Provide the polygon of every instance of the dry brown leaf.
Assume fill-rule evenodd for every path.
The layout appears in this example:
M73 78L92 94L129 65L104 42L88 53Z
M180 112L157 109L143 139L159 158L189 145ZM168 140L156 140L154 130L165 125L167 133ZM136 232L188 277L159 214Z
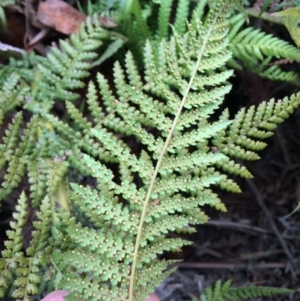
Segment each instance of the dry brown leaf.
M78 32L82 23L86 20L86 16L68 4L60 0L47 0L47 1L39 3L37 15L37 19L43 24L55 29L57 31L67 35L73 34ZM112 28L117 26L117 23L106 17L99 17L100 24L104 27Z
M39 21L44 24L55 29L57 31L67 35L73 34L78 32L82 23L86 20L86 16L65 2L58 0L47 0L47 1L39 3L37 16Z

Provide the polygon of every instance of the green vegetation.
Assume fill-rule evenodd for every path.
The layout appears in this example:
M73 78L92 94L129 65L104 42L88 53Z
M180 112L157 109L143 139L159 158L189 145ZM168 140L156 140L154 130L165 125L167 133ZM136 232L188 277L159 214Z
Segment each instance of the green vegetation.
M300 104L300 93L278 100L272 100L239 111L232 119L227 109L216 115L226 95L232 89L228 79L235 73L231 68L248 68L263 77L297 84L297 74L268 64L275 58L300 60L300 50L286 42L251 27L242 29L246 19L238 1L200 1L196 4L186 0L178 2L171 27L169 23L173 1L156 1L145 6L136 0L118 6L115 15L120 19L120 28L111 30L102 29L96 16L89 18L78 34L72 35L68 41L60 41L59 47L52 47L45 58L31 53L0 67L0 124L10 113L14 117L5 130L0 147L0 166L6 173L0 189L0 200L5 200L24 178L28 179L30 194L23 192L19 197L0 263L0 296L7 294L24 301L41 292L64 288L71 293L66 300L128 300L143 301L148 295L172 270L167 268L172 261L159 260L158 256L167 251L176 251L191 242L177 238L169 238L169 232L194 233L194 225L207 222L208 217L202 208L205 204L224 212L226 208L212 187L239 193L240 189L234 179L234 175L246 178L253 176L238 160L257 160L259 151L266 147L265 139L271 136L277 125L285 120ZM233 289L228 283L217 282L215 289L207 289L200 299L209 301L234 300L292 292L286 289L256 287ZM110 58L120 58L113 65L112 80L99 73L87 82L86 94L82 96L91 68ZM37 211L31 242L27 249L23 248L23 229L30 207ZM65 109L64 117L53 114L53 106L60 101ZM82 176L93 178L94 185L81 185ZM89 13L95 13L98 6L88 1ZM133 149L130 139L137 141L139 148Z

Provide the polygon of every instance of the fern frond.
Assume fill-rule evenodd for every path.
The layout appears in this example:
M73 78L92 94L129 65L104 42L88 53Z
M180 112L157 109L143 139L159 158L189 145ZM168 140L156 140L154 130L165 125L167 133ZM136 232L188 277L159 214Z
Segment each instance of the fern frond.
M272 287L252 286L247 286L249 287L230 288L227 293L224 294L225 300L234 301L247 300L255 298L266 297L277 295L291 294L293 291L289 289L276 287Z
M40 212L37 213L37 216L40 220L33 223L36 230L31 233L33 238L26 252L27 257L18 258L19 264L16 270L17 278L14 283L15 288L12 294L13 298L23 298L23 300L32 300L31 296L36 295L39 290L39 285L41 281L40 270L39 266L42 264L46 264L49 263L49 257L50 251L48 245L48 238L52 223L52 205L48 197L44 198L40 207Z
M246 29L240 30L245 21L244 15L236 15L232 21L231 33L229 33L230 43L230 48L232 51L234 59L237 59L243 62L246 67L260 75L261 77L268 78L272 80L277 80L288 81L293 83L297 83L297 74L294 72L285 72L277 66L268 66L271 58L283 58L295 61L300 61L300 53L299 49L284 41L270 34L267 34L257 29L248 26ZM240 68L236 61L231 61L232 66Z
M37 208L41 202L42 199L46 193L47 187L46 183L47 177L46 171L47 171L42 160L40 159L28 165L28 174L30 186L30 190L31 192L30 196L33 201L33 205L36 209Z
M91 114L87 117L70 101L77 97L73 90L83 85L82 80L91 66L90 60L95 59L94 49L98 47L105 33L91 22L76 36L71 36L71 43L61 42L61 50L55 49L27 74L20 74L16 85L26 83L31 89L29 103L25 106L34 112L34 116L19 136L23 115L18 115L7 131L0 149L3 160L2 165L8 164L9 168L0 192L4 198L20 181L23 174L28 170L32 204L40 208L31 244L12 269L16 276L14 297L26 298L36 292L40 284L40 269L50 265L49 258L51 254L51 285L70 291L69 300L143 301L152 289L170 272L169 261L159 260L158 255L170 250L176 251L190 242L168 236L169 232L191 233L195 231L193 225L206 222L208 218L202 207L207 205L226 212L225 206L214 191L213 186L239 192L239 186L224 173L249 177L249 171L235 162L235 158L258 159L257 152L266 145L262 140L271 135L271 131L299 105L300 94L277 103L273 101L238 112L234 120L230 120L228 110L224 111L219 120L209 121L231 88L227 81L233 72L224 68L231 56L227 39L232 2L219 0L209 4L202 12L204 22L195 19L186 25L187 32L181 36L174 27L171 39L162 42L146 41L144 49L144 70L138 67L131 51L126 54L123 65L117 61L113 68L113 81L108 81L103 75L97 74L97 86L92 82L88 85L87 102ZM63 121L48 112L56 99L64 99L67 113ZM207 297L221 300L222 294L229 291L229 284L217 283L214 290L208 290ZM92 186L82 186L77 183L71 183L70 199L66 179L68 172L74 181L83 176L87 175ZM164 9L161 26L166 36L165 24L170 16L171 4ZM135 5L136 12L141 18L141 10L137 0L132 0L128 5ZM0 261L0 270L6 270L7 259ZM7 275L4 286L14 277ZM137 17L132 28L140 23ZM128 14L128 21L134 19Z
M5 250L1 252L3 258L0 259L0 296L3 297L6 290L9 284L15 276L14 277L13 272L19 267L20 259L24 258L24 254L22 250L23 244L23 239L22 230L27 218L28 212L28 205L25 193L22 193L20 197L16 206L16 211L13 215L15 221L11 222L10 226L12 230L7 231L7 235L9 240L4 242L5 246Z
M256 108L252 105L248 110L242 109L237 113L232 124L225 130L221 130L215 135L213 140L214 148L214 152L218 153L219 152L228 157L216 163L217 166L227 172L248 178L252 176L247 169L240 164L231 159L236 158L246 160L255 160L259 159L257 152L265 148L266 143L261 140L270 137L277 126L280 123L285 119L300 105L299 94L295 94L290 99L286 98L282 100L276 101L273 99L268 102L263 102ZM219 118L222 120L228 120L228 112L224 111L223 115ZM230 185L225 185L226 181L223 181L224 188L230 187ZM232 188L228 190L232 191Z
M23 176L25 171L25 167L28 162L28 157L35 145L35 142L38 124L38 117L33 117L27 126L16 150L15 147L17 140L17 132L19 129L22 118L18 113L13 124L6 133L7 136L3 138L4 144L2 144L0 150L3 154L1 165L3 166L8 161L8 168L4 180L0 189L0 198L1 200L7 196L20 182Z
M28 95L30 91L29 87L25 84L24 83L20 83L20 76L16 73L12 73L0 84L2 84L2 88L0 91L0 106L4 113L6 113L12 110L19 105L23 104L25 101L26 95Z
M0 146L0 168L2 169L6 162L10 162L13 158L14 153L18 140L18 133L20 129L21 124L23 120L22 114L18 113L13 120L9 125L8 129L5 132L5 136L3 136L3 142Z
M214 288L210 287L206 288L204 293L201 294L200 299L202 301L240 301L247 300L255 298L263 297L267 297L277 295L289 294L293 292L292 290L284 288L269 287L251 286L245 287L233 288L230 279L223 284L220 279L215 283Z
M79 95L71 91L84 86L83 78L89 75L88 70L92 67L91 60L95 59L97 55L94 51L99 48L107 34L101 27L97 18L88 18L86 25L82 25L81 29L79 33L70 37L70 42L60 41L60 49L53 47L47 57L42 60L34 71L34 89L31 101L25 107L33 112L47 112L53 105L55 99L70 100L75 100Z
M8 167L7 172L4 178L4 181L0 190L0 199L3 200L6 196L10 194L13 188L17 187L21 180L24 174L25 168L25 164L24 159L23 159L19 157L14 157L9 163Z
M263 78L265 78L269 79L273 81L280 81L289 82L295 84L299 83L298 82L299 78L298 74L292 71L286 72L288 71L283 71L279 66L275 65L269 67L265 67L269 65L269 59L267 59L265 63L264 61L260 66L251 66L252 71L256 73Z
M200 19L201 20L202 20L205 14L205 8L207 4L208 1L206 0L202 0L204 1L199 1L193 12L192 19L192 23L193 23Z
M87 101L88 107L94 119L95 123L97 123L101 121L104 117L104 114L101 108L97 102L97 91L95 86L91 81L88 86Z
M170 17L173 1L174 0L168 0L164 1L161 1L158 18L158 29L157 33L158 37L163 38L164 38L168 37L168 33L169 27Z
M98 59L94 61L92 65L93 67L97 66L101 64L116 53L120 48L124 46L125 41L123 39L117 38L108 45L106 49Z
M242 58L244 61L248 61L255 64L256 59L264 60L264 56L272 56L278 58L283 57L290 60L294 60L299 61L300 57L299 52L297 48L284 41L277 38L270 34L267 34L259 30L248 27L237 34L231 41L230 45L233 52L234 56L238 58Z
M92 271L83 262L73 265L72 271L66 271L66 279L85 279L72 298L80 296L94 300L118 300L127 295L130 301L134 296L136 300L143 300L149 292L146 284L161 280L166 274L162 272L167 266L167 262L157 262L157 254L167 250L174 250L187 243L176 239L167 239L166 235L171 231L184 232L193 232L192 224L205 222L208 216L197 206L207 204L225 210L217 196L207 188L218 183L225 177L212 167L219 154L208 154L209 161L198 159L201 152L192 153L192 161L184 167L182 154L187 153L189 146L202 147L208 151L205 145L220 129L225 129L232 121L216 122L208 126L201 114L196 122L201 122L201 131L181 122L182 127L176 128L177 124L193 109L197 113L214 102L219 102L229 89L224 80L230 76L231 72L210 75L210 71L221 67L230 57L224 39L228 23L222 18L224 6L220 4L215 6L208 18L210 25L194 27L190 24L188 33L183 39L174 31L174 38L167 44L163 43L159 46L165 59L157 66L155 57L156 49L148 42L145 47L145 78L141 77L130 53L125 56L125 70L117 62L114 67L114 81L116 93L112 92L104 78L99 75L100 91L107 116L85 135L91 143L95 139L101 146L100 162L83 153L82 160L88 171L97 181L99 192L73 184L73 200L77 207L100 229L104 227L108 230L98 231L85 227L78 223L75 229L65 225L65 239L71 241L76 248L71 251L66 249L67 259L78 250L78 258L85 254L97 261L101 260L103 264ZM127 145L116 137L114 133L122 133L127 136L135 136L145 148L140 156L131 153ZM108 153L119 166L121 182L116 183L114 174L105 161L103 153ZM90 127L74 106L68 105L70 115L84 131ZM89 270L92 274L91 282L102 287L94 297L92 288L86 294L87 280L83 275ZM63 252L56 252L54 258L59 268L65 269ZM94 86L89 84L90 103L95 106ZM133 181L133 173L138 175L140 184L136 185ZM69 280L63 280L62 287L67 289L70 285ZM150 128L161 131L159 135L154 136ZM190 195L189 202L184 201L184 194ZM208 92L202 88L204 84L211 87ZM126 206L120 204L120 197L127 202ZM139 252L148 255L146 259L139 256ZM157 199L159 206L150 205ZM56 126L59 132L61 127L58 122ZM152 271L153 278L149 278L149 271ZM75 147L83 148L78 142ZM110 232L110 238L103 236ZM122 239L114 235L118 234Z
M175 19L174 26L175 29L178 34L183 35L186 31L186 20L188 20L188 16L189 10L190 1L184 0L180 0L177 6Z
M205 293L202 293L200 297L200 300L203 301L224 301L224 299L223 297L228 290L231 283L232 282L228 281L223 284L222 284L221 280L216 281L214 288L210 287L208 287L205 289Z

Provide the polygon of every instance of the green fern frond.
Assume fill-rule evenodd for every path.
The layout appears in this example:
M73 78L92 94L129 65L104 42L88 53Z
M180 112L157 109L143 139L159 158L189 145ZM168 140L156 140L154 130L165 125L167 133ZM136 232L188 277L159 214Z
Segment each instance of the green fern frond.
M27 95L29 95L30 91L29 87L24 83L23 84L20 80L20 76L16 73L11 73L1 84L2 88L0 91L0 105L3 112L4 113L11 111L16 107L19 105L25 104L24 103Z
M101 27L97 18L89 18L85 26L82 26L79 33L70 37L70 42L62 41L59 43L60 49L52 47L51 51L45 59L39 63L33 73L34 79L32 89L32 98L26 106L26 108L34 112L47 112L53 105L55 99L61 99L65 101L77 99L79 95L71 91L84 86L83 78L85 78L89 75L88 70L92 67L91 60L95 59L97 55L94 51L99 48L103 39L108 35Z
M296 84L298 76L295 72L285 72L278 66L273 66L269 67L269 65L271 58L283 58L294 61L300 61L300 53L299 49L284 41L270 34L267 34L257 29L251 27L241 30L241 28L245 21L243 14L235 16L232 20L231 32L229 33L230 43L230 48L233 54L234 61L231 61L231 65L238 69L240 65L235 60L240 60L249 69L258 74L262 77L274 80L288 81Z
M130 51L126 54L123 65L117 61L114 65L112 82L97 74L97 87L92 81L87 87L87 109L92 113L87 117L70 100L77 98L73 90L83 85L82 81L95 58L94 51L105 33L91 22L76 36L71 36L71 44L61 43L62 50L55 49L27 74L20 74L15 86L26 84L30 90L28 108L35 113L23 132L22 115L17 114L4 136L0 151L2 166L9 166L1 192L3 198L18 184L27 169L30 184L31 202L39 211L32 242L6 276L7 256L0 260L0 271L5 274L4 290L11 283L12 271L16 276L14 297L26 298L39 289L41 269L45 268L52 275L48 279L52 286L70 291L69 300L143 301L156 284L172 271L167 267L172 261L157 260L159 255L168 251L176 251L190 242L176 238L169 238L169 232L191 233L195 231L193 225L206 222L208 218L203 209L204 204L226 212L225 206L213 190L214 186L237 192L240 188L228 175L252 176L249 171L234 161L238 159L257 159L259 150L265 147L263 140L270 136L273 129L299 106L300 94L282 101L266 103L240 111L232 121L226 109L217 121L209 121L232 87L227 82L233 72L224 68L231 57L228 43L229 21L233 0L210 3L209 12L203 15L203 23L195 19L186 25L187 33L180 35L174 27L171 39L160 42L150 40L145 43L143 70L137 67L134 56ZM48 112L57 98L65 101L66 115L63 121ZM206 298L222 299L222 294L229 292L230 284L217 283L214 290L208 289ZM66 176L72 173L73 182L85 175L92 177L91 186L83 186L72 182L69 194ZM165 10L164 22L170 16ZM132 147L132 139L137 147Z
M173 0L165 0L167 1L162 1L160 5L158 17L158 29L157 33L158 37L163 38L169 37L168 36L169 26L171 10L172 8Z
M206 222L207 217L198 205L209 204L219 209L225 210L218 198L208 187L219 183L226 177L215 170L212 166L222 155L209 152L207 159L212 161L201 160L199 152L192 153L191 164L187 159L185 167L183 155L191 145L205 152L210 151L205 145L215 134L229 125L232 121L219 121L209 125L200 113L203 109L215 102L220 103L224 95L229 91L228 86L224 81L230 76L231 72L209 75L210 71L220 67L230 58L225 37L228 23L222 19L224 4L220 4L211 10L210 25L193 28L190 24L188 33L183 39L174 31L174 38L167 44L163 43L159 46L163 51L156 51L150 43L145 44L145 77L141 77L130 53L125 56L125 70L117 62L114 67L114 81L116 93L112 92L104 78L99 75L98 80L107 116L96 125L94 129L87 131L91 126L73 105L68 104L69 113L85 135L85 146L79 142L73 148L87 149L86 144L98 141L102 150L99 154L100 162L89 155L82 154L81 160L87 170L97 181L98 191L72 184L74 202L82 213L101 230L95 230L78 223L75 228L62 224L66 241L72 241L73 250L55 252L54 260L65 276L61 283L62 288L69 289L73 278L81 283L71 300L80 296L94 300L111 298L117 300L125 296L130 300L143 300L149 292L145 285L153 281L157 283L167 275L161 271L167 268L167 262L156 261L157 254L167 250L175 250L188 243L177 239L167 239L166 235L171 231L182 232L190 232L194 231L190 224ZM120 133L138 138L144 149L140 157L131 153L127 145L116 137L114 133ZM199 130L183 123L181 127L176 127L182 119L188 121L187 115L191 109L200 114L196 122L201 125ZM112 170L106 165L106 161L110 156L120 167L121 184L116 182ZM91 265L79 260L84 253L97 263L100 259L103 264L91 271ZM89 90L91 108L96 106L94 86L90 83ZM66 270L65 259L76 255L79 259L68 263L73 267ZM90 282L101 287L95 296L93 288L87 290ZM149 127L160 131L160 135L155 138ZM133 173L138 174L140 185L133 182ZM155 53L163 57L158 67ZM62 134L65 130L57 122L55 126ZM120 196L128 205L124 206L119 203ZM84 276L89 270L92 274L90 280ZM202 85L211 86L211 91L204 90ZM140 252L148 255L146 259L140 256ZM151 205L157 199L160 205ZM151 270L154 279L148 278ZM191 196L184 201L184 194Z
M226 294L225 292L224 298L225 296L225 300L232 301L248 300L250 299L262 297L268 297L276 295L280 295L289 294L293 293L293 291L289 289L284 288L272 287L250 286L248 287L230 288Z
M214 288L210 287L208 287L204 290L206 291L200 295L200 300L203 301L224 301L225 299L223 297L228 291L230 287L231 283L231 281L226 281L223 285L222 282L219 280L215 282Z
M48 238L52 223L52 206L48 198L45 198L42 202L40 209L41 211L36 214L40 221L33 222L36 230L31 233L33 238L26 252L27 257L18 257L18 266L16 269L16 279L14 282L14 290L12 294L13 298L23 298L23 300L33 300L30 296L36 295L39 290L39 285L41 281L40 270L39 266L49 263L49 258L50 250L48 246Z
M213 185L236 192L240 190L236 183L217 170L222 169L232 174L250 177L249 171L235 162L234 158L258 159L257 152L266 145L259 140L267 138L274 127L269 124L281 122L285 114L292 111L291 107L298 105L299 95L273 110L272 102L266 106L242 111L231 121L226 110L217 122L208 123L207 119L219 106L230 89L226 82L232 72L219 70L230 58L226 37L228 23L216 15L221 6L215 6L208 17L206 25L188 25L188 34L181 38L175 31L170 43L163 42L157 47L149 42L145 44L145 65L144 78L140 74L131 53L126 54L124 68L117 62L113 68L115 92L111 90L107 80L101 75L97 76L102 103L101 108L96 102L96 91L93 82L88 85L88 105L94 116L93 122L87 120L75 106L69 103L67 109L80 133L48 115L47 119L55 126L57 132L72 141L71 163L77 158L77 167L97 180L97 190L72 184L71 198L78 209L96 229L77 223L70 226L63 221L58 225L64 240L70 243L68 247L61 246L52 258L65 277L59 284L60 288L71 289L73 280L80 284L69 300L80 298L95 300L109 299L118 300L128 296L128 301L134 296L136 300L143 300L149 292L143 286L148 283L150 270L157 283L166 275L160 271L167 269L167 263L156 261L157 255L164 251L178 249L188 242L165 238L169 232L193 232L192 224L205 222L207 217L200 207L207 204L225 212L226 209L217 196L209 189ZM127 144L117 137L121 135L138 138L143 148L140 155L133 154ZM113 172L108 163L118 165L118 173ZM93 269L90 259L94 262L101 262L101 266ZM78 141L74 139L75 135L82 138ZM101 288L96 295L97 284ZM76 261L71 262L75 255ZM261 134L261 129L267 129ZM137 185L135 177L139 179Z
M262 62L261 66L251 66L252 71L254 72L263 78L266 78L273 81L278 81L289 82L294 84L298 84L299 78L298 74L292 71L286 72L288 71L283 71L279 66L275 65L269 66L271 67L265 67L271 64L269 64L270 59L267 59L263 62Z
M47 180L47 174L46 172L47 170L44 164L43 160L39 159L35 162L32 162L28 167L28 176L30 185L30 189L31 193L30 196L33 201L33 205L36 209L37 208L41 202L42 198L45 196L47 188L46 182Z
M0 199L2 200L11 193L12 190L19 185L27 169L29 179L32 201L35 206L39 206L42 199L46 193L54 195L60 184L64 182L68 167L67 162L59 159L55 162L57 156L60 152L62 148L68 150L69 145L57 137L54 138L47 130L43 135L39 137L39 133L45 131L45 127L38 116L34 116L27 124L25 129L23 130L23 134L19 136L20 129L23 124L22 113L17 113L13 121L9 126L5 133L2 144L0 146L0 167L2 168L8 165L0 190Z
M188 19L189 10L190 2L186 0L180 0L177 6L175 19L174 26L175 29L178 34L183 35L186 31L186 23Z
M18 201L18 205L16 207L17 212L13 214L15 221L10 223L10 225L12 230L7 231L8 239L5 243L6 250L2 251L2 258L0 260L0 295L2 298L10 282L14 279L14 285L12 295L15 298L21 298L24 300L32 300L31 296L38 294L38 289L40 282L40 265L49 263L49 258L50 250L48 244L48 240L51 227L53 210L52 205L49 201L49 197L44 199L40 208L40 212L37 212L38 221L34 222L35 231L31 232L33 238L25 254L22 250L23 248L23 235L22 233L23 227L27 219L28 211L27 207L28 203L25 193L22 193Z
M10 194L14 188L16 188L19 184L24 174L25 168L25 163L23 159L19 157L14 157L9 163L6 175L5 174L4 180L2 184L2 186L0 190L0 199L2 200Z
M107 47L105 51L103 52L99 58L100 59L95 60L92 65L93 67L97 66L101 64L109 58L113 56L120 48L124 46L125 41L122 39L118 38L114 40L107 46Z
M95 123L97 123L101 121L104 117L104 114L102 109L97 102L97 91L95 86L91 81L88 86L87 99L87 101L88 107L91 113Z
M217 166L227 172L248 178L252 176L246 168L232 159L236 158L246 160L255 160L259 159L257 152L265 148L267 144L261 140L266 139L272 135L275 128L295 110L300 105L299 98L300 94L295 94L290 99L286 98L282 100L276 101L273 99L268 102L263 102L256 108L252 105L248 110L244 109L241 109L234 118L234 120L226 130L220 130L214 137L213 141L214 147L213 149L215 153L219 152L228 157L216 163ZM224 184L227 182L223 181L223 187L231 191L239 191L238 187L234 188L233 183ZM229 116L228 111L224 111L219 120L228 120Z
M268 102L262 102L257 109L252 105L248 110L242 109L238 112L232 124L228 128L227 130L221 130L214 138L213 142L216 148L215 151L219 151L228 156L236 156L237 158L249 160L257 160L259 158L256 152L265 148L266 144L260 141L273 135L273 132L277 125L289 116L299 105L299 94L295 94L289 98L285 98L281 100L276 101L272 99ZM225 111L220 120L228 120L228 112Z
M5 132L5 136L3 138L3 142L0 146L0 168L2 169L6 163L6 162L10 162L13 159L14 153L15 148L18 141L18 137L17 137L23 118L21 113L17 113L13 121L10 123L8 128Z
M132 43L138 43L138 48L142 46L145 40L151 37L151 32L147 23L146 17L143 13L139 0L125 0L120 6L122 14L122 18L123 28L127 36Z
M199 1L193 12L192 19L192 23L193 23L198 20L202 20L205 14L205 8L207 4L208 1L206 0L202 0L204 1Z
M215 283L214 288L208 286L205 290L205 292L200 295L200 301L240 301L247 300L255 298L263 297L267 297L276 295L280 295L293 293L293 291L285 288L268 287L252 286L245 287L233 288L230 279L223 284L220 279Z
M23 239L22 230L27 218L28 212L28 205L25 193L22 193L20 197L16 206L16 211L13 215L15 221L11 222L10 226L12 230L7 231L8 240L4 242L5 246L5 250L1 252L3 258L0 259L0 296L3 297L5 291L8 287L9 283L14 279L14 271L18 268L19 264L21 258L24 258L24 254L22 250L23 246Z
M82 26L79 33L71 36L69 42L61 41L58 47L52 47L47 57L41 57L33 54L29 55L26 54L22 56L22 60L10 59L9 65L3 68L0 80L11 80L11 85L17 80L7 79L7 75L13 72L30 85L30 95L27 99L23 100L27 102L24 107L34 112L46 112L51 109L56 99L67 101L78 99L78 94L72 90L84 87L84 83L83 79L89 75L89 71L92 67L92 62L97 56L96 50L102 45L102 41L109 35L100 25L98 17L94 17L87 20L86 24ZM9 87L3 86L6 93L9 93Z
M3 82L13 73L18 75L19 76L21 81L28 84L29 87L32 83L34 79L34 70L37 65L43 62L44 58L35 54L36 53L32 52L30 53L24 53L20 58L16 58L10 57L9 59L9 63L6 65L2 66L1 72L0 75L0 81ZM29 98L24 101L29 102Z
M4 145L3 143L0 149L2 153L1 159L2 167L7 161L8 165L7 173L4 178L4 180L0 189L0 199L2 200L11 192L13 188L17 187L22 179L25 171L25 167L28 162L28 157L35 145L36 136L38 124L38 117L33 117L28 124L27 129L25 129L18 146L15 148L16 143L19 139L17 137L17 132L19 129L22 118L20 114L18 114L12 127L11 125L9 129L6 133L7 136L3 138Z
M47 112L57 99L70 100L79 96L71 91L84 85L82 79L88 75L88 71L91 67L91 60L97 56L93 51L101 45L101 39L107 35L99 25L98 18L89 19L86 25L82 27L79 34L71 36L69 43L62 41L59 45L61 49L53 47L49 55L45 58L34 55L24 55L21 60L11 59L9 65L3 68L0 78L1 85L0 94L0 103L3 114L10 112L19 105L34 112ZM60 182L64 181L66 170L63 177L57 174L50 180L56 182L54 186L44 182L44 177L39 178L39 175L51 174L54 170L52 165L41 164L41 157L45 161L58 157L60 152L70 150L70 145L52 133L42 119L35 115L27 125L22 124L22 117L17 113L16 118L5 133L0 150L0 168L8 167L0 189L0 200L4 199L16 187L20 184L27 167L29 171L29 182L33 185L30 187L33 204L39 205L46 192L55 194L54 188L59 188ZM22 134L21 127L26 127Z

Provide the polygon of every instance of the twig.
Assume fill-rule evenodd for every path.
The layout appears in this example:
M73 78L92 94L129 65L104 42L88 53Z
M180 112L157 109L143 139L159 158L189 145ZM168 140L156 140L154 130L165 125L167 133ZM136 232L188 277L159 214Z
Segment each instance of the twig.
M0 43L0 51L5 51L12 52L20 54L24 54L27 52L24 50L16 47L10 46L12 45L5 44L1 42Z
M291 270L294 277L295 275L295 265L293 257L289 250L289 249L286 243L282 237L268 209L263 200L263 198L261 194L254 183L252 179L248 179L246 180L248 185L252 191L258 203L262 209L268 220L270 224L272 229L274 232L288 259L291 265Z

